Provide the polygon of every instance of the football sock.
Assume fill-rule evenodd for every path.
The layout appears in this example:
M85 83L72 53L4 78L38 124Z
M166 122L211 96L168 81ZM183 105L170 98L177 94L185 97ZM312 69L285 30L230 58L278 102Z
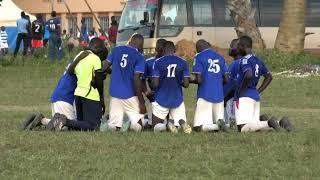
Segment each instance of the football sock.
M208 125L203 125L202 127L202 131L205 132L214 131L219 130L219 128L217 124L206 124Z
M270 129L269 124L268 126L268 121L261 121L257 122L254 122L246 124L242 127L241 132L254 132L259 130L263 130Z
M41 122L43 125L47 125L51 120L52 119L44 118L41 120Z
M131 123L130 129L136 132L140 132L142 130L142 126L138 123Z

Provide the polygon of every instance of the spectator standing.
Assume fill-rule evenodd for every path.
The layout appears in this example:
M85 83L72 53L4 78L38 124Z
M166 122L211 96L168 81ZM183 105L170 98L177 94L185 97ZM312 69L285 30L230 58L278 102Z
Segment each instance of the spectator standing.
M15 50L14 53L14 57L16 57L20 47L20 46L22 40L23 42L24 47L23 52L24 57L27 53L27 49L28 45L27 44L28 28L29 22L26 18L26 16L25 12L21 12L21 18L17 20L17 29L18 33L17 37Z
M27 53L31 53L32 47L31 41L32 41L31 29L31 25L30 16L28 15L26 15L26 19L28 20L27 32L28 30L27 37Z
M61 24L60 20L57 16L56 12L54 11L52 11L51 15L51 19L48 20L46 25L50 33L49 42L49 57L52 62L56 59L56 53L57 55L58 60L61 60L63 55L62 48L62 41L60 36L61 30Z
M35 50L36 52L36 49L43 48L43 44L42 37L43 39L45 29L44 28L44 22L43 22L41 14L37 14L37 18L34 22L33 20L31 27L32 39L31 45L32 43L32 49L33 53L32 53L33 55Z
M7 32L6 34L6 30L4 26L1 26L0 37L0 54L5 55L8 53L8 48L9 48L7 39L8 37Z
M111 46L111 48L115 47L116 43L118 28L118 24L114 17L110 18L112 19L111 27L110 27L108 32L109 36L109 42Z
M82 17L81 24L81 29L80 27L81 33L80 31L81 35L80 33L81 40L81 44L84 46L86 46L88 43L88 39L89 41L88 36L88 31L87 27L85 23L85 19L83 18Z

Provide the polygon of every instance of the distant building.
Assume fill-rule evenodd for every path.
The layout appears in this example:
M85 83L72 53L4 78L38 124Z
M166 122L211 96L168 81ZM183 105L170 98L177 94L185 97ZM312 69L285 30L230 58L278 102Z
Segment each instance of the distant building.
M55 10L61 19L62 25L62 29L68 30L68 33L71 28L74 32L78 32L75 30L77 29L76 24L80 27L81 25L81 19L84 18L87 27L89 31L94 27L97 32L100 27L90 11L84 0L65 0L70 9L71 15L68 11L63 1L64 0L13 0L16 5L22 9L32 14L42 14L46 19L50 19L50 14L52 10ZM118 20L120 19L122 8L123 10L124 0L87 0L92 9L94 13L98 19L103 29L107 31L110 26L111 22L111 17L114 16Z

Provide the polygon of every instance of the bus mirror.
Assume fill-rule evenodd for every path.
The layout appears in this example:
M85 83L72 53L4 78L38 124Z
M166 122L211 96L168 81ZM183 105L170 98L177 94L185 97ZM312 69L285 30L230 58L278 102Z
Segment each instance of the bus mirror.
M145 24L149 23L149 13L148 12L144 12L143 16L144 18L144 20L143 20Z

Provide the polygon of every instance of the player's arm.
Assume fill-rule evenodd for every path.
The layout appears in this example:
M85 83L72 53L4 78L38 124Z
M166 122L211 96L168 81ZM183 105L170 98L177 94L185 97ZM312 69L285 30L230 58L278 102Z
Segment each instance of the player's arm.
M261 94L269 85L273 79L273 77L271 73L269 73L271 72L267 73L264 75L264 79L261 85L258 89L259 94Z
M189 86L189 81L190 77L184 77L183 80L182 85L184 88L188 88Z
M145 100L144 100L142 92L141 77L142 73L136 72L134 76L134 83L135 93L138 98L139 104L140 114L145 114L146 112Z
M239 89L238 95L239 95L240 98L244 93L245 92L249 85L250 80L253 78L253 73L251 69L247 69L244 74L244 76L243 81Z
M193 72L194 76L193 78L190 78L190 83L195 84L196 84L200 85L202 82L202 75L199 73L194 73Z
M80 61L85 58L90 54L88 51L83 51L81 52L76 56L74 60L70 65L67 70L67 71L70 75L74 74L74 72L75 68Z

